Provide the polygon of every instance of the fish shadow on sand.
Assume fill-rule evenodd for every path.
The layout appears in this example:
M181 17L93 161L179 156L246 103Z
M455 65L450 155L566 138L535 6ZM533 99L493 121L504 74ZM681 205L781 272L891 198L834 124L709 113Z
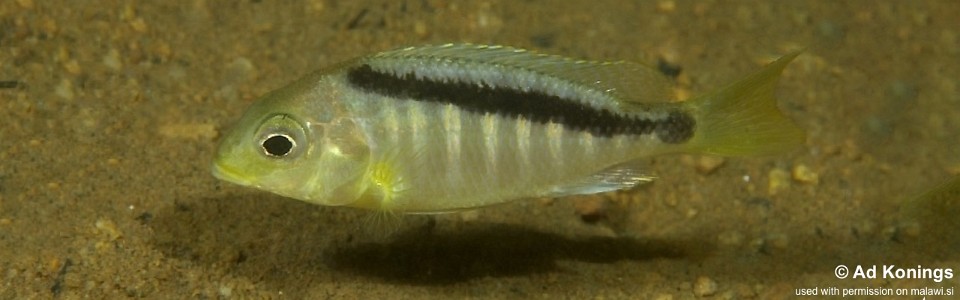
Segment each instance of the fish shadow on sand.
M371 212L335 207L324 207L255 192L208 198L203 197L180 199L158 211L147 212L136 218L153 230L153 245L168 258L199 267L215 276L238 276L297 298L296 291L336 287L345 282L380 282L420 286L442 286L492 278L537 277L555 274L574 276L589 271L576 268L593 266L618 273L621 268L664 268L666 276L678 276L691 266L719 281L748 283L774 281L784 282L812 274L823 274L828 277L837 265L875 264L879 262L907 266L921 264L925 266L956 259L955 246L941 236L922 236L900 241L891 241L877 233L854 239L844 238L838 230L821 234L793 232L789 244L782 248L770 247L751 250L751 243L736 247L717 245L718 229L711 227L699 227L675 238L609 237L568 233L572 228L566 225L546 226L541 225L571 213L568 206L539 207L540 217L523 218L524 210L509 208L499 211L520 214L509 219L527 223L511 224L477 221L438 220L432 226L424 216L414 216L393 235L377 237L364 233L364 221Z
M574 261L594 263L612 263L625 260L641 261L648 260L689 258L700 253L690 253L691 246L684 243L650 239L637 239L621 237L572 237L538 231L517 225L485 223L479 222L440 232L433 230L414 229L398 234L391 242L379 243L370 242L340 248L328 255L328 259L334 269L359 275L377 277L390 282L427 285L455 283L485 277L523 276L564 270L559 261Z
M363 233L362 224L370 212L341 208L322 207L258 193L215 198L186 199L143 218L142 222L154 229L154 245L169 257L268 283L281 288L304 278L313 282L369 279L412 285L444 285L488 277L528 276L552 272L565 272L563 261L588 262L602 264L623 261L648 261L660 259L700 259L713 250L714 245L700 241L685 241L587 236L545 232L519 225L493 223L478 221L464 223L451 221L415 222L429 218L416 216L396 233L386 237L372 237Z

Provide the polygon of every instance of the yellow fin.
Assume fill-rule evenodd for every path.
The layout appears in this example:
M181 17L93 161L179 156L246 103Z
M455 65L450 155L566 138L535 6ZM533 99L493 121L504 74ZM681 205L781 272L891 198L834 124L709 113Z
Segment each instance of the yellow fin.
M363 203L358 203L357 207L373 210L364 222L364 230L368 235L379 238L387 238L406 226L407 220L404 214L410 213L404 209L402 203L414 195L410 193L412 186L405 180L404 175L420 165L410 163L420 161L420 157L423 153L422 148L407 152L396 150L386 150L384 154L371 162L366 178L369 188L363 198Z
M903 217L912 221L918 221L930 226L930 230L941 229L945 232L950 232L956 234L957 230L960 230L960 175L955 177L939 185L933 189L919 196L905 202L901 206L900 210Z
M382 149L382 153L371 159L364 178L366 189L360 200L349 206L380 211L388 211L392 213L407 213L403 204L409 197L414 196L410 191L414 188L405 177L411 174L422 174L418 171L422 168L424 150L422 146L414 149Z
M900 203L899 217L901 222L898 234L893 237L896 241L901 238L899 231L904 233L903 238L916 238L920 240L910 244L923 245L924 251L946 251L943 253L956 253L956 249L960 249L960 175L954 177L938 185L931 190Z
M379 211L391 211L395 208L396 200L400 198L402 193L408 189L399 173L396 157L391 156L382 160L374 162L371 167L368 176L371 186L376 198L379 198L379 204L375 209Z
M384 209L378 209L370 212L365 219L362 229L369 236L380 238L385 238L395 233L401 229L404 222L403 217L392 210Z
M774 90L782 70L802 52L795 51L766 66L761 70L741 80L715 92L690 100L689 106L696 115L698 121L696 133L689 142L687 151L726 156L759 155L772 154L788 150L802 144L805 139L804 132L778 110L774 94Z

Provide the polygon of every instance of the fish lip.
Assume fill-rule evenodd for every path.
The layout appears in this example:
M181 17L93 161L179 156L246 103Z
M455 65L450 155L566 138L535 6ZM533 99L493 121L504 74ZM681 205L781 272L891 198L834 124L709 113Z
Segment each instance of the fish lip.
M212 164L211 171L214 177L219 179L237 184L244 186L250 186L252 183L251 179L241 175L237 171L227 166L225 166L216 162Z

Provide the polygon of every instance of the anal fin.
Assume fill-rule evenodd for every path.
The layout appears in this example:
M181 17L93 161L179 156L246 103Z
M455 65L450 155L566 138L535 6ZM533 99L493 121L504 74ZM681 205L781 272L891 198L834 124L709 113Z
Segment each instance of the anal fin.
M631 189L641 184L651 182L657 178L643 171L643 167L641 161L632 161L609 167L601 171L583 178L567 183L551 187L548 191L545 196L552 197L560 197L574 195L584 195Z

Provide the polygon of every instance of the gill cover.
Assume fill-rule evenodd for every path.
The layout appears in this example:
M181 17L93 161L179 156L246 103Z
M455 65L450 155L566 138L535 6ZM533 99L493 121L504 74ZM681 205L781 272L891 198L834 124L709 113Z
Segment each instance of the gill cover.
M348 118L334 118L329 124L314 124L323 128L324 135L320 146L315 150L320 152L319 158L316 162L319 169L313 182L317 185L314 192L312 201L305 199L310 202L326 205L346 205L358 200L367 188L367 183L364 179L370 160L370 149L360 128L354 121Z

